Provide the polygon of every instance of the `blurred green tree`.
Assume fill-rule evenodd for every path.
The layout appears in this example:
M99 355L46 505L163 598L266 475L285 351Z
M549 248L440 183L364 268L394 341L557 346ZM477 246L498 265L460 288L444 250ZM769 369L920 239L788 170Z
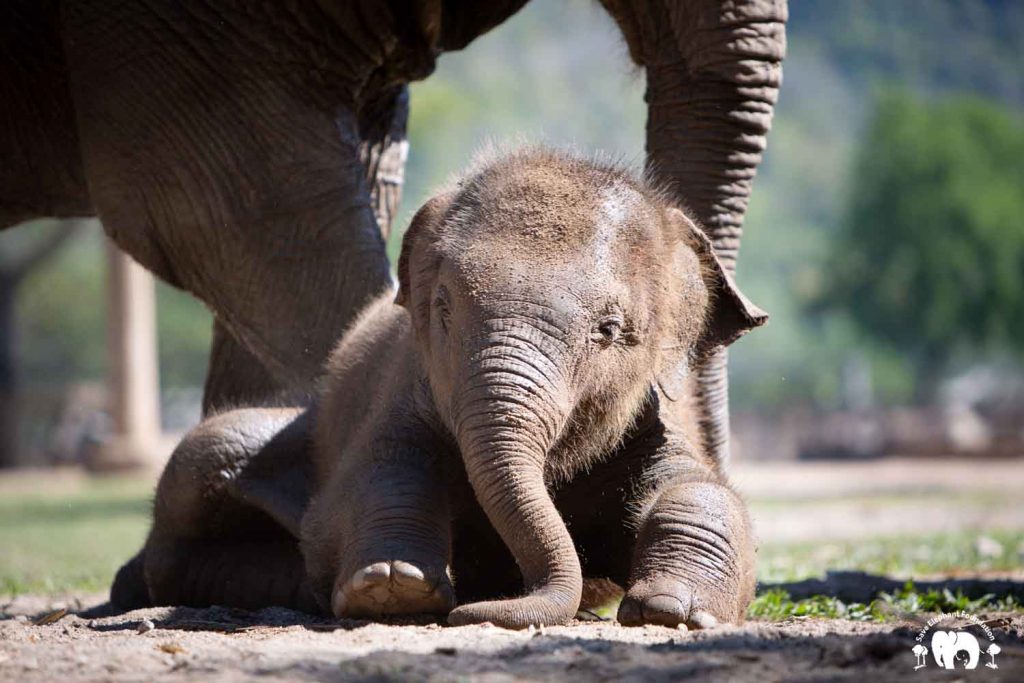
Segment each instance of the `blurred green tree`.
M888 90L880 96L855 163L849 205L828 260L826 283L816 303L818 308L845 310L861 333L900 354L911 365L917 382L916 399L924 402L932 397L935 385L959 353L972 357L991 352L1024 353L1024 122L1017 113L986 100L960 97L931 102Z

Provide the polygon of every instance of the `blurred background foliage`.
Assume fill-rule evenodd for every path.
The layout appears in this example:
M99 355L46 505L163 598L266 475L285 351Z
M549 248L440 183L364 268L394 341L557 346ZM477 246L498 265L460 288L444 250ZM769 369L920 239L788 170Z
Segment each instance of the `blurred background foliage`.
M97 226L88 226L43 267L33 272L21 287L17 304L17 352L24 382L28 384L58 385L76 380L103 380L106 364L104 291L106 275L103 236ZM201 387L204 381L212 331L211 317L203 305L186 293L158 281L157 292L159 359L162 387L173 389Z
M961 98L930 102L890 90L879 98L856 157L846 212L823 266L828 278L824 279L811 314L825 309L850 318L860 336L886 350L898 351L916 380L916 398L925 402L934 394L935 384L959 362L966 364L994 354L1024 354L1024 122L984 99Z
M937 381L973 364L993 362L1016 372L1024 345L1024 275L1024 78L1024 3L1007 0L931 0L926 4L882 0L792 0L785 80L765 161L755 185L737 279L748 295L773 315L771 325L739 343L732 356L733 406L768 411L796 403L832 408L849 403L843 374L853 365L870 371L873 401L887 405L926 399ZM412 86L411 147L404 200L390 248L393 256L410 216L431 190L464 167L484 142L524 139L573 144L586 151L602 151L635 165L642 163L645 112L643 74L630 65L624 43L605 12L592 0L532 0L522 12L460 53L443 55L432 78ZM38 387L101 378L105 367L102 236L94 231L81 234L19 286L16 313L16 352L23 384ZM164 388L201 388L210 338L210 315L187 295L160 284L158 296L161 375Z

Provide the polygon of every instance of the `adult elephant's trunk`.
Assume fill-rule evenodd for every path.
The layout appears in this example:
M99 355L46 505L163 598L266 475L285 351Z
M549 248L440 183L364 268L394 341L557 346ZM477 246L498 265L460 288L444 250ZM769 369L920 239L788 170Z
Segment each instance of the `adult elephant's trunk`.
M581 566L571 538L544 485L544 462L566 419L565 400L561 398L556 366L527 335L508 331L492 336L474 355L456 413L456 433L469 479L479 503L513 555L523 575L528 595L515 599L476 603L459 607L450 614L449 622L456 625L488 621L507 628L525 628L530 625L563 623L572 618L578 609L582 587Z
M764 150L781 79L781 63L785 50L786 0L738 0L728 3L712 0L671 1L667 0L604 0L627 36L634 59L646 67L648 112L647 133L648 162L659 178L669 182L679 197L703 223L727 272L733 274L752 182ZM729 434L726 352L722 350L707 360L698 373L703 437L707 449L720 463L728 460Z

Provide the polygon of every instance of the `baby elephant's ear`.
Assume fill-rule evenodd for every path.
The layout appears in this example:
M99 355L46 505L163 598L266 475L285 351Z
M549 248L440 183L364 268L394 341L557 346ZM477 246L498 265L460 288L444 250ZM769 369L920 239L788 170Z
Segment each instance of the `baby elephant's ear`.
M410 262L417 242L432 234L440 224L454 196L450 193L444 193L436 196L427 201L416 213L404 235L398 265L399 288L395 301L398 305L408 306L411 294L410 289Z
M736 286L732 278L722 266L707 235L682 211L676 208L669 208L667 217L697 254L703 265L703 274L709 297L709 308L703 331L685 357L678 357L672 366L663 368L658 381L667 397L674 400L679 398L689 366L699 364L720 348L731 344L750 330L767 322L768 314L752 303Z
M705 278L710 294L710 309L703 333L695 350L698 358L703 359L717 350L734 342L749 331L766 323L769 315L754 304L738 289L731 275L726 272L715 252L712 244L704 231L678 209L671 208L675 220L682 221L694 239L695 249L709 270Z

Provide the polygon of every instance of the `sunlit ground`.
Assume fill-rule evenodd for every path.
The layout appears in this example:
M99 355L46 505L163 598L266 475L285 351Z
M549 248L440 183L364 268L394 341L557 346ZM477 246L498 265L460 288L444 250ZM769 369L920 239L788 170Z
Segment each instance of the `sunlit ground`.
M935 462L899 461L834 465L738 464L733 468L735 481L746 492L760 537L759 578L765 585L823 576L827 571L852 570L883 575L902 581L979 576L1024 579L1024 507L1019 494L1024 462L960 463L944 460ZM105 592L117 568L141 546L147 529L152 481L142 478L87 478L71 471L0 476L0 596L27 593ZM750 615L771 618L801 614L853 618L882 618L888 610L910 611L964 607L1020 610L1024 596L999 596L979 603L954 594L907 590L880 597L875 604L845 604L824 596L795 602L778 590L763 590Z

